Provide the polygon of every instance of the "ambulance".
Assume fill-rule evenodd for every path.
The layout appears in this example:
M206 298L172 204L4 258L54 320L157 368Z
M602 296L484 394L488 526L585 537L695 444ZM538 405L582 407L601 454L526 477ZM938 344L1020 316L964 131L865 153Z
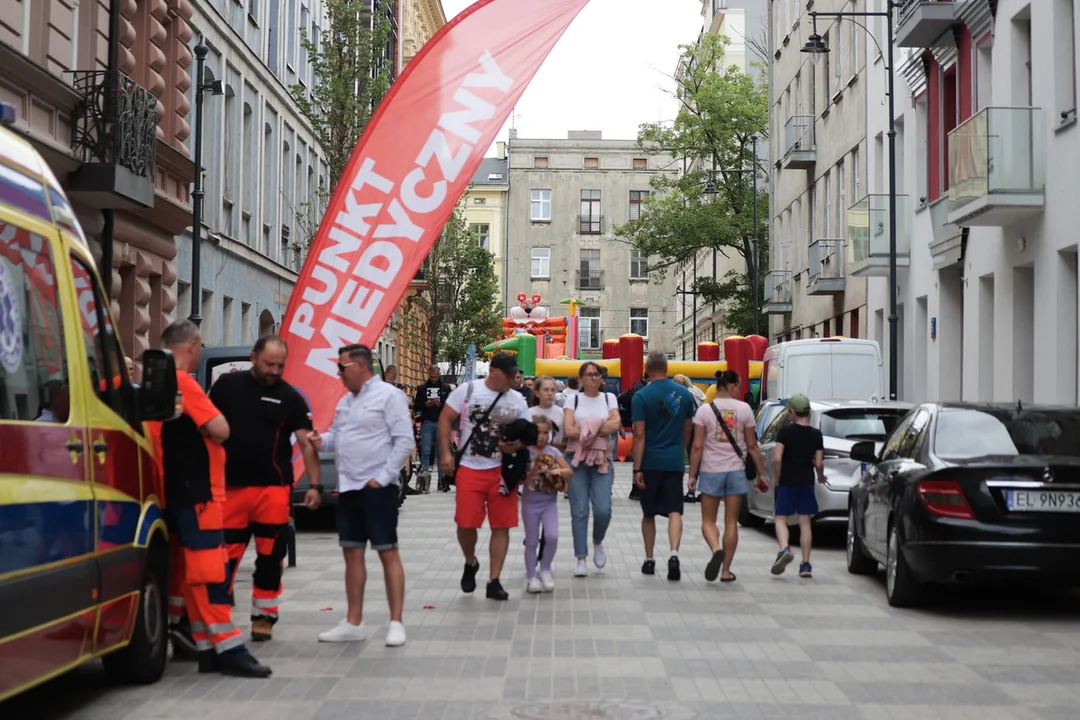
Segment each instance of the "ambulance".
M145 423L173 418L178 410L174 360L167 351L149 350L142 356L142 385L132 385L94 260L70 204L47 164L28 142L0 123L0 701L99 657L112 680L148 684L161 678L167 658L168 535L162 513L162 476ZM13 123L13 107L0 105L1 116Z

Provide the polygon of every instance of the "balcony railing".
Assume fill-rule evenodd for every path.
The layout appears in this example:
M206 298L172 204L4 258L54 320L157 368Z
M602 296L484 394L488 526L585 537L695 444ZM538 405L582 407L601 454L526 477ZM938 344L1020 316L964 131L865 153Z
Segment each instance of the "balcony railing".
M76 155L84 164L73 176L72 189L77 192L111 193L127 201L148 207L153 207L158 116L156 97L120 71L74 71L74 88L83 98L75 110L72 145Z
M793 274L792 270L771 270L766 273L764 281L764 296L763 313L772 314L791 313L792 309L792 282Z
M931 48L940 42L944 46L955 42L947 32L952 26L958 22L956 8L960 3L935 0L900 0L896 15L896 43L898 47L915 47L923 49Z
M949 221L964 226L1006 226L1034 213L1041 212L1044 200L1046 151L1045 140L1047 133L1041 109L1032 107L989 107L981 110L948 134L949 179Z
M606 217L601 215L578 215L577 231L580 235L599 235L603 234L606 224Z
M883 277L888 275L890 252L889 195L872 194L864 197L848 210L847 243L847 274L857 277ZM897 267L906 268L910 265L909 201L907 195L897 195L897 226L896 231Z
M808 294L813 295L831 295L846 292L846 279L844 267L844 240L838 238L816 239L809 247Z
M813 166L816 161L815 131L814 127L815 115L800 114L791 116L785 126L785 140L783 166L787 168L808 168Z

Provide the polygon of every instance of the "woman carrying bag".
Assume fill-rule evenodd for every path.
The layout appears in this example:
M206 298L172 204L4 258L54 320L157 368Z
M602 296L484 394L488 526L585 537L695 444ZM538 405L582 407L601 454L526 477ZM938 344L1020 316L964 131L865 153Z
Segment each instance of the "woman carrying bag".
M713 554L706 568L705 577L710 583L720 577L721 583L737 580L730 568L738 543L738 515L745 495L749 490L749 481L756 479L756 489L763 493L768 487L764 480L764 461L756 436L754 416L749 405L733 396L740 389L740 377L733 371L717 372L717 395L715 400L700 407L694 417L694 437L690 462L689 489L699 491L702 516L702 533ZM721 545L717 520L721 498L725 507L723 541Z

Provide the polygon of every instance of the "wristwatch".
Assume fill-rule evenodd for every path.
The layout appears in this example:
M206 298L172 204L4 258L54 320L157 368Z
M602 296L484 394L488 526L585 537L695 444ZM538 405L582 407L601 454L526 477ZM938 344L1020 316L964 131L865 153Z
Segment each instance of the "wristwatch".
M314 490L321 493L324 491L324 487L320 484L317 484L313 485L309 485L309 490Z
M637 468L633 469L633 474L640 474L643 472L640 468Z

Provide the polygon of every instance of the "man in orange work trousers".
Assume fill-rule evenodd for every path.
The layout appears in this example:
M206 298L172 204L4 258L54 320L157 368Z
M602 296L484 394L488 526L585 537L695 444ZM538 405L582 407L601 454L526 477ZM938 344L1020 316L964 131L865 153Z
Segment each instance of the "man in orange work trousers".
M251 640L257 642L271 640L273 626L278 618L286 544L285 540L291 513L291 495L294 482L292 436L296 435L310 483L305 499L306 508L317 509L322 489L318 452L307 439L313 427L309 408L302 395L282 378L288 353L286 342L276 335L259 338L251 352L251 371L225 374L214 383L210 391L210 399L220 410L232 429L224 446L226 451L226 496L224 532L229 558L230 579L234 584L237 569L253 536L257 553L253 577Z
M257 661L247 650L240 632L232 623L228 563L223 534L225 495L225 450L222 444L229 438L229 424L191 375L198 366L202 344L198 327L187 320L171 324L162 334L162 345L171 351L175 359L183 414L168 422L151 424L152 435L161 459L165 484L165 514L172 543L172 576L170 580L170 606L174 606L171 596L182 595L190 625L191 638L199 655L199 673L213 672L244 677L269 677L271 670Z

